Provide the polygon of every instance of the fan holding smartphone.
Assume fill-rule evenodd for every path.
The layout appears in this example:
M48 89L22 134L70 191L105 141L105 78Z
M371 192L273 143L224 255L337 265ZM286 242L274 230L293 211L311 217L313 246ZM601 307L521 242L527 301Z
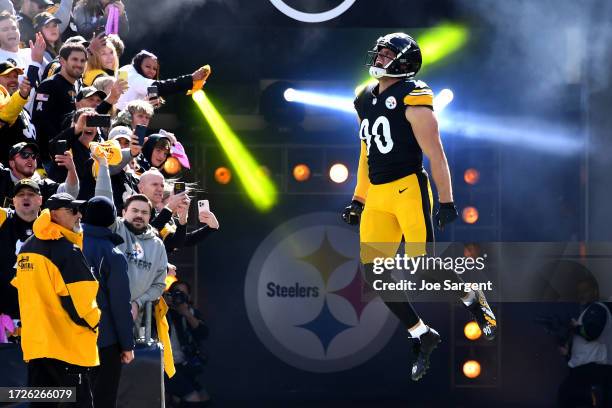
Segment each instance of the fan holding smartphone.
M110 128L111 124L111 116L109 115L90 115L92 116L87 116L86 121L86 127L99 128Z
M129 88L120 98L116 105L118 109L124 110L129 102L137 99L150 101L156 107L162 103L163 98L172 94L184 93L189 94L201 89L211 72L209 64L199 68L190 74L163 80L159 78L160 63L156 55L144 49L134 56L130 65L123 66L118 72L127 71Z
M214 213L210 209L209 200L198 200L198 209L199 221L204 224L208 225L211 229L219 229L219 223Z

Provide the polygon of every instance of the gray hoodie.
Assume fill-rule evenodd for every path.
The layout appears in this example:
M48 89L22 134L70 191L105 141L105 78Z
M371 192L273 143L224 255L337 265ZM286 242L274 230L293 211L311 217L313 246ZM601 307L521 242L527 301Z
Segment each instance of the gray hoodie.
M138 304L140 310L147 301L155 301L160 298L165 288L165 281L167 273L167 256L163 242L156 234L154 228L149 225L143 233L137 235L128 229L124 222L123 218L118 218L110 229L123 238L124 243L116 247L126 255L128 263L128 275L130 284L131 300Z
M154 228L149 225L143 233L137 235L128 229L123 219L119 217L110 229L123 238L124 243L118 246L119 250L125 254L128 262L128 275L130 284L131 300L137 303L141 312L144 305L147 301L155 301L160 298L165 288L165 280L167 273L167 256L163 242L157 235ZM99 170L95 193L96 196L104 196L113 200L109 169L102 165Z

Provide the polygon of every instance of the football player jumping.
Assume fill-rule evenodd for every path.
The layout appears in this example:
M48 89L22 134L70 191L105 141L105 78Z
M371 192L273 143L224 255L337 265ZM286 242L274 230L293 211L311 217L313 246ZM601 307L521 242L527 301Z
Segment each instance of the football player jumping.
M364 88L355 99L355 108L360 120L361 151L355 191L352 202L342 213L343 220L352 225L360 225L360 258L364 265L366 281L372 285L374 257L394 257L403 236L408 257L425 254L424 243L434 241L432 217L433 198L428 176L423 167L423 152L429 158L433 178L437 188L439 205L433 218L438 228L442 229L457 218L457 211L453 201L450 172L439 134L437 121L433 111L433 92L423 81L413 79L422 64L421 51L414 39L403 33L392 33L379 38L368 55L367 65L371 76L377 79L378 83ZM427 371L431 354L440 341L440 335L421 320L406 297L404 302L385 302L388 308L399 318L415 341L415 359L412 369L412 379L418 381ZM461 300L472 314L487 339L493 339L497 328L496 318L481 291L462 292ZM455 272L449 270L447 279L457 283L463 282Z

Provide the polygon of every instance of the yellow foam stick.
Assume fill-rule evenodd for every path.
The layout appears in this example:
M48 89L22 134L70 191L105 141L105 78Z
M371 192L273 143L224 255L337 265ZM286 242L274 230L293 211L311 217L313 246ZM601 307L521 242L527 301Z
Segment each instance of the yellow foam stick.
M187 92L187 95L191 95L202 88L212 71L210 65L206 65L201 68L204 69L205 73L204 79L200 80L194 81L192 89Z
M120 163L122 159L121 148L117 140L109 140L100 143L94 142L90 142L90 150L93 146L95 150L95 156L104 155L106 158L109 165L116 165Z

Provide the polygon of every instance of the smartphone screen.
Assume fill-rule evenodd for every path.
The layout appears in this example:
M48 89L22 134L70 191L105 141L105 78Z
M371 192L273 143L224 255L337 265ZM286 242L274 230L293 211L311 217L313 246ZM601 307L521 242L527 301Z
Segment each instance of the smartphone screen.
M86 120L86 126L89 127L96 127L107 128L111 126L111 120L110 115L98 115L94 116L88 116Z
M32 87L35 88L38 86L39 78L39 68L35 66L31 65L28 68L27 73L27 77Z
M55 153L58 155L64 155L67 150L67 141L65 140L58 140L55 144Z
M135 130L135 134L138 136L138 142L140 146L143 146L144 144L144 140L146 135L147 129L147 127L143 125L137 125Z
M155 99L159 97L158 92L158 87L156 86L149 86L147 89L147 94L150 100L151 99Z
M175 182L174 185L173 190L175 195L185 192L185 183L183 182Z

